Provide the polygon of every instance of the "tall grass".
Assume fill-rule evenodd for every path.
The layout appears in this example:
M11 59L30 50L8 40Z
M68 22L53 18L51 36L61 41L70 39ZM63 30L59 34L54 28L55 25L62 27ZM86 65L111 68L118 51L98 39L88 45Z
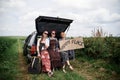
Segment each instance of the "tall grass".
M105 60L108 65L102 66L110 70L117 71L115 72L120 73L120 37L91 37L89 38L84 38L84 42L85 48L80 50L76 50L75 53L76 51L76 57L78 58L83 57L89 60L95 60L100 59Z
M112 78L111 76L113 72L115 75L114 71L118 74L120 74L120 41L120 37L103 37L105 38L97 37L91 37L89 38L84 38L85 49L84 47L84 49L76 50L75 49L76 60L71 63L75 69L75 71L69 71L68 67L67 69L67 73L66 74L61 71L63 70L59 70L55 71L54 76L50 78L47 75L47 74L42 73L38 75L34 75L30 74L29 76L31 76L31 80L85 80L86 78L86 76L88 76L87 80L88 78L89 80L89 75L96 79L97 80L105 80L120 79L120 78L115 76L115 78ZM17 38L1 37L0 38L0 80L17 80L18 76L20 73L19 69L18 68L18 49ZM23 41L25 39L20 39L20 41ZM79 74L79 73L83 71L83 73ZM21 46L19 47L22 47L22 43ZM84 74L84 78L83 76Z
M30 75L32 76L32 80L86 80L86 79L82 77L78 74L75 72L67 71L67 73L63 73L61 70L57 70L56 72L55 70L53 77L51 77L51 78L46 75L45 73L42 73L38 75Z
M15 39L11 39L7 37L0 37L0 45L1 43L0 48L0 80L16 80L17 72L18 74L17 64L18 60L17 47L17 40Z

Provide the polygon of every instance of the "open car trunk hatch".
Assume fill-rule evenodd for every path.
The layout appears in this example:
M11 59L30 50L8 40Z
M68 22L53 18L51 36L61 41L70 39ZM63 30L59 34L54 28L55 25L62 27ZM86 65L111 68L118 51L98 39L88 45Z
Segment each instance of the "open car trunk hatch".
M73 20L61 18L55 17L39 16L40 17L36 18L35 23L36 21L36 29L39 35L41 35L43 31L47 30L49 33L53 30L54 30L58 33L63 32L67 31L65 30L70 26L70 22L71 24Z

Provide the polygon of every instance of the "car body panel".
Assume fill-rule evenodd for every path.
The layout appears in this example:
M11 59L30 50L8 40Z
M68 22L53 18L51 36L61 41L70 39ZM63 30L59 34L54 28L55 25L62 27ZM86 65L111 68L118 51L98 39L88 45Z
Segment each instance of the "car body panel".
M63 32L67 31L66 30L70 25L73 21L74 20L68 19L67 19L55 17L42 16L38 16L40 17L36 18L35 23L36 21L36 29L39 35L42 35L42 32L46 30L50 33L53 29L54 30L58 33ZM58 35L57 34L57 36L58 36Z

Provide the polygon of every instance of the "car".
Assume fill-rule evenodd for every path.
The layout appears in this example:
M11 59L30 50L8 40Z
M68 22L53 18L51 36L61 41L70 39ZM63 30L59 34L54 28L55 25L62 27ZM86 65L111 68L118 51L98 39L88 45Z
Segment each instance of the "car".
M35 19L36 29L37 30L33 32L26 38L23 49L23 55L26 56L26 57L28 61L28 63L32 61L31 60L32 56L37 56L37 47L36 49L37 45L37 39L41 37L42 33L46 30L50 33L53 29L54 30L57 32L56 36L58 40L60 37L60 32L64 32L68 31L69 28L71 23L74 21L70 19L68 19L56 17L43 16L39 16L39 17Z

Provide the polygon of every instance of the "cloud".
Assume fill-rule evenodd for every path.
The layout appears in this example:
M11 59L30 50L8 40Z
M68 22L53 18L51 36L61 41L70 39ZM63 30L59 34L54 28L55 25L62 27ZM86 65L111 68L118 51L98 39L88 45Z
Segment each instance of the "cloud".
M24 28L24 26L28 27L33 26L35 27L35 19L39 16L44 16L44 15L48 16L52 16L53 14L52 15L51 10L52 9L48 8L44 10L36 10L38 11L34 10L31 10L24 14L20 16L19 17L19 21L18 19L19 23L19 25L20 23L22 27L23 26ZM46 10L46 11L45 12L45 10ZM24 23L24 24L23 25L23 23Z
M104 8L101 8L95 11L91 12L93 17L95 21L95 22L102 23L107 23L116 22L120 21L120 14L112 12L111 14L110 11Z
M72 24L68 33L69 36L77 36L77 34L81 35L90 35L92 30L96 27L100 26L108 32L115 33L113 34L117 34L119 33L118 29L120 24L120 9L119 4L120 6L120 1L118 0L103 0L105 1L97 0L91 0L93 1L87 0L0 0L0 22L0 35L4 34L1 32L5 32L4 35L10 34L9 33L17 35L27 35L31 33L31 32L35 30L35 19L39 16L49 16L65 18L72 19L74 20ZM113 26L115 27L112 27ZM14 30L15 29L17 30ZM8 30L8 33L7 32Z
M57 4L61 7L72 8L73 10L73 8L76 9L91 9L92 8L91 1L87 0L55 0L53 1L57 3L55 4ZM64 9L65 8L63 8L63 9Z
M24 0L1 0L0 3L2 6L3 7L7 8L11 8L12 6L12 8L15 7L20 8L25 6L26 5Z
M102 7L115 7L116 3L118 6L120 1L118 0L103 0L105 1L97 0L52 0L55 2L60 5L64 6L65 7L73 7L71 8L75 7L73 8L86 9L92 9L90 8L94 9Z
M28 13L24 15L19 17L20 21L20 23L25 22L31 21L35 20L35 19L39 14L39 12L35 11L31 12L28 12Z

